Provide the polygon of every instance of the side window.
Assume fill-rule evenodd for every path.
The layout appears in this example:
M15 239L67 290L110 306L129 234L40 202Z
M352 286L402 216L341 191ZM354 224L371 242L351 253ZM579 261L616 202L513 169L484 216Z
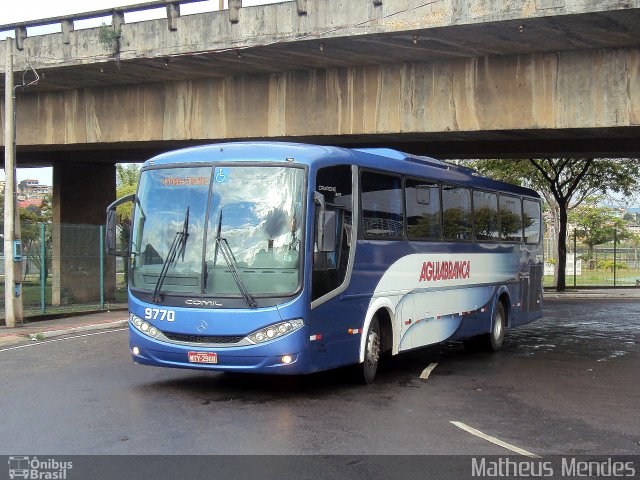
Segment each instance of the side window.
M473 209L475 225L476 239L493 241L498 240L499 236L498 227L498 206L497 195L493 193L478 191L473 191Z
M525 242L531 244L539 243L541 238L540 231L541 233L541 208L539 202L525 199L523 202L523 211L524 215L523 218Z
M501 195L499 199L500 225L501 233L501 239L506 241L517 242L522 242L522 220L521 199L514 197Z
M352 215L353 211L352 174L351 165L340 165L319 169L316 178L316 191L324 195L327 209L336 211L336 232L337 238L335 251L329 252L318 252L316 240L314 239L313 278L312 279L312 296L314 300L338 288L345 280L352 241Z
M430 182L411 179L407 179L405 185L405 194L407 225L407 232L410 240L432 240L441 238L441 219L440 196L438 184Z
M447 240L472 240L472 227L471 194L469 188L447 186L443 186L442 193L444 237Z
M397 176L388 175L365 171L361 176L362 206L362 220L365 238L385 239L403 237L403 215L401 178Z

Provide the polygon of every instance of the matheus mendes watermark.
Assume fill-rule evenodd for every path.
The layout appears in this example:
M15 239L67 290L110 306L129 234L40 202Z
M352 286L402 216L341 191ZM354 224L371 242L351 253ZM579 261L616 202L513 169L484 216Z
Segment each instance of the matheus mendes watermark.
M64 480L69 479L68 472L73 466L71 461L60 461L52 458L40 459L36 456L32 457L26 456L10 456L8 461L9 473L9 478L12 480L18 478L34 480Z
M477 458L472 458L471 477L488 478L592 478L632 478L636 476L637 468L634 462L627 459L619 460L608 458L596 460L571 457L561 457L559 461L539 460L517 460L502 457L496 458Z

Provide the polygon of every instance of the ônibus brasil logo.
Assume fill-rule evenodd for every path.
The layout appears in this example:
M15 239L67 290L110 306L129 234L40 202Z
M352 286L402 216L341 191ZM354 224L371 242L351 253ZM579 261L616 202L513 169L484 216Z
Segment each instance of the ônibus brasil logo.
M50 458L43 460L38 459L38 457L20 456L10 456L8 461L9 471L9 476L10 480L17 479L50 480L64 480L68 479L67 472L73 468L72 461L60 461Z
M470 261L466 260L464 261L434 261L436 262L429 261L423 263L419 279L420 282L425 281L450 280L455 279L467 279L470 275Z

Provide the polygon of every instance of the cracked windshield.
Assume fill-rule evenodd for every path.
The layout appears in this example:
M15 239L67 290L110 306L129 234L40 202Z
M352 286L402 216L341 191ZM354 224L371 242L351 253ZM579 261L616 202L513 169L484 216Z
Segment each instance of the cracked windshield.
M299 283L304 185L304 171L298 168L234 166L160 169L144 171L141 177L132 235L132 287L156 292L233 296L244 296L251 305L250 296L286 295L296 291ZM209 200L209 188L213 184Z

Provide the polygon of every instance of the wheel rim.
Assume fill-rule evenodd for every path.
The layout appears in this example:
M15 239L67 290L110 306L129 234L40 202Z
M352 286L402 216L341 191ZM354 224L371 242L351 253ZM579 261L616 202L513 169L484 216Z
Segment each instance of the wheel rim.
M500 338L502 333L502 318L501 316L497 311L494 320L493 333L494 337L496 340Z
M369 367L373 367L377 365L379 359L380 351L380 338L375 331L371 331L368 336L367 343L367 362Z

